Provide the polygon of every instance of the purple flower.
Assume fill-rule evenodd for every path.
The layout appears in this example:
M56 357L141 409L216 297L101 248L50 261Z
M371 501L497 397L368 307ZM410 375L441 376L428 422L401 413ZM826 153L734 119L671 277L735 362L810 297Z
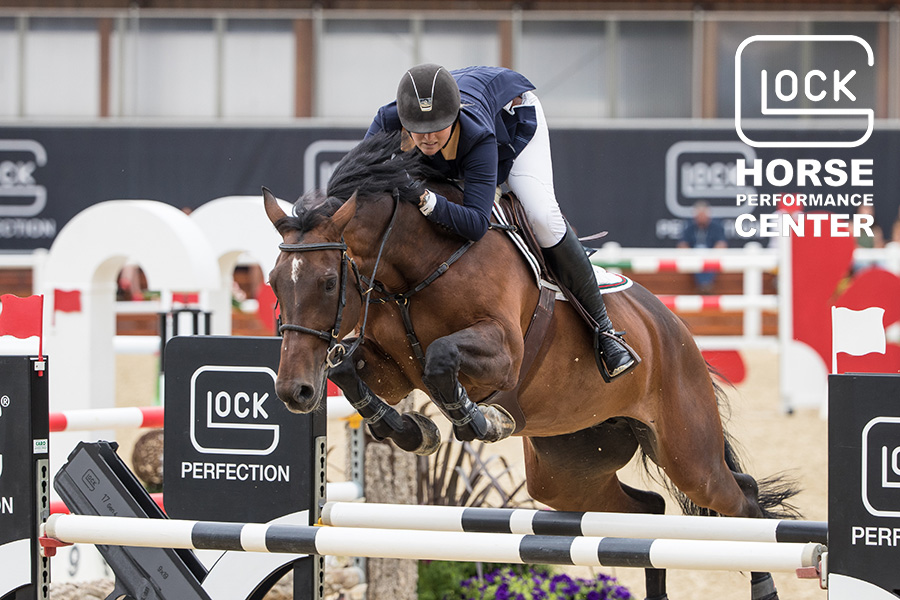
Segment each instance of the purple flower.
M563 586L567 586L572 583L571 578L564 574L559 574L552 577L550 585L550 591L555 592Z

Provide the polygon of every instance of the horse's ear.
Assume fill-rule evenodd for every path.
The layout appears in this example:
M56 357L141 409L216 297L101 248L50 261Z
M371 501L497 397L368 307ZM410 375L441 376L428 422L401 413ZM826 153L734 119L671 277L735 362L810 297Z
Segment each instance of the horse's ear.
M357 206L357 194L355 191L351 196L334 214L332 218L332 222L337 229L342 232L352 218L356 214Z
M281 208L278 203L277 200L270 190L265 187L262 187L263 198L264 202L265 210L269 219L274 226L280 219L284 219L287 215Z

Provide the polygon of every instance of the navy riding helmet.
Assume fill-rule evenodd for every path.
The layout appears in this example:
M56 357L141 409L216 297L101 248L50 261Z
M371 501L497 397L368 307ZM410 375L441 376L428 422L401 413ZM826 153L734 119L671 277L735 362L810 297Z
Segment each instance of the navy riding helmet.
M416 66L406 72L400 82L397 93L397 107L400 120L406 130L413 133L429 133L442 130L452 125L458 116L460 105L460 94L458 86L452 75L443 66L428 63Z

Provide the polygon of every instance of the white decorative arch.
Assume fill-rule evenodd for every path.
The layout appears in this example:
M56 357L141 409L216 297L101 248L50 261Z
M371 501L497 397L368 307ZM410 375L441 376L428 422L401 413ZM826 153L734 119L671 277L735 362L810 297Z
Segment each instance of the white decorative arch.
M199 207L191 213L191 218L205 234L218 261L220 283L220 290L210 298L210 306L213 312L212 333L219 335L229 335L231 331L231 290L234 270L241 255L246 254L253 261L259 264L265 276L273 268L279 252L278 248L281 238L266 215L261 196L228 196L213 200ZM286 213L291 214L292 207L290 203L279 201Z
M115 356L113 344L116 331L115 293L118 273L127 262L137 263L143 269L152 290L199 292L202 299L216 293L220 285L216 259L205 235L189 216L170 205L150 200L113 200L93 205L75 216L59 233L49 251L35 286L45 297L45 346L50 359L50 394L52 411L112 407L115 403ZM54 289L81 291L81 312L54 313ZM53 439L62 454L50 458L63 460L68 450L78 441L78 433L73 440Z

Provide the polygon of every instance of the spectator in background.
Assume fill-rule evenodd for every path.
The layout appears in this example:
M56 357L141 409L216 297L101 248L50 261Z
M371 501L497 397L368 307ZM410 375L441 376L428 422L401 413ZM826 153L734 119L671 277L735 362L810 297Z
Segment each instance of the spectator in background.
M874 207L870 205L860 205L857 209L857 214L865 215L869 215L873 218L873 223L871 227L872 235L869 235L863 231L855 238L856 248L883 248L885 244L884 233L882 229L874 220ZM885 261L859 260L855 258L852 264L851 271L852 276L867 268L876 267L884 269L886 265Z
M677 246L683 248L723 248L727 247L723 225L720 222L711 218L708 202L700 200L693 205L694 216L686 225L683 232L682 239ZM717 272L702 272L694 274L695 283L699 291L705 293L710 292L717 276Z
M119 273L117 279L117 284L116 299L119 301L140 301L145 300L145 292L147 288L146 276L137 264L126 264Z
M858 247L865 248L880 248L884 247L884 236L881 227L874 223L874 207L870 205L860 205L857 209L857 214L863 214L872 216L873 220L872 230L873 235L862 234L856 238L856 243Z
M898 215L893 223L891 231L891 237L889 241L892 242L900 243L900 211L898 211Z

